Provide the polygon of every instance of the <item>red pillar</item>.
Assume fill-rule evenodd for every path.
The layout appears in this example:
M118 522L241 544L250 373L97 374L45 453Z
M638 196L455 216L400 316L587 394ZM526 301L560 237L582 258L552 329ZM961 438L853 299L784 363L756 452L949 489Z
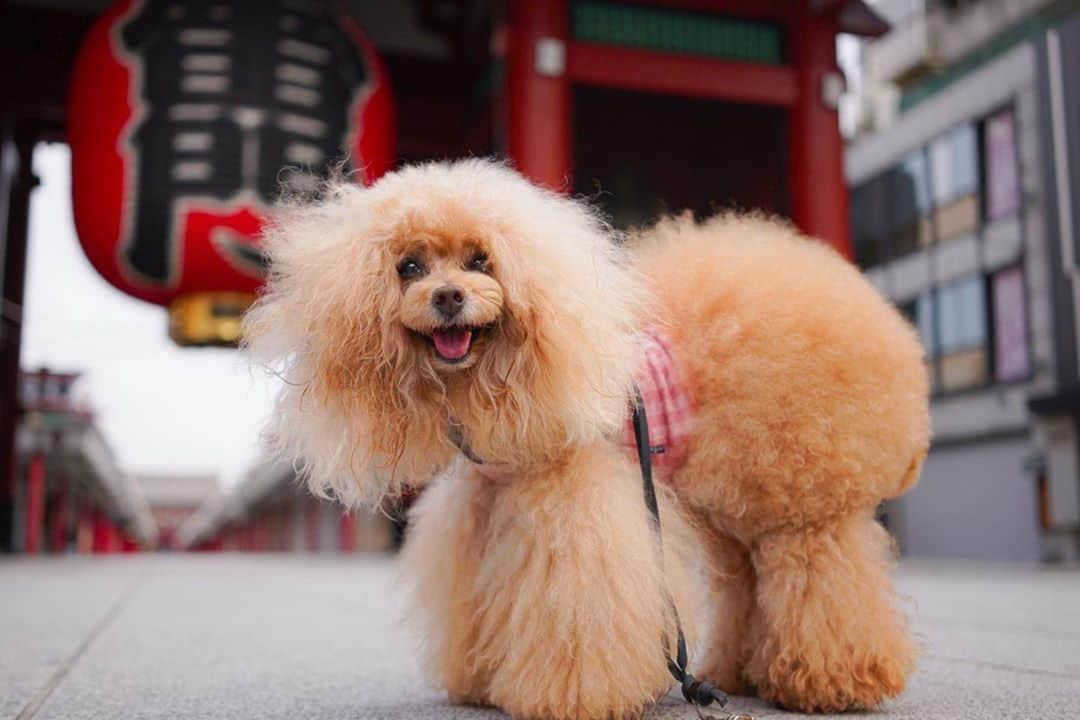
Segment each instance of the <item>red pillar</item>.
M280 552L285 550L287 521L286 520L286 510L287 506L278 506L275 510L273 518L273 550Z
M98 554L108 554L118 551L120 546L120 539L118 531L106 513L98 507L94 510L93 531L93 553Z
M307 498L306 503L305 526L305 549L310 552L318 551L319 547L319 523L320 505L318 501L313 498Z
M93 542L95 523L95 515L92 507L85 501L80 501L76 522L76 552L83 554L93 552Z
M30 460L27 472L27 490L25 508L25 540L24 549L27 554L36 554L40 552L44 517L45 485L45 459L43 454L39 452L33 455Z
M92 512L92 526L93 542L92 547L93 553L98 554L107 552L108 542L108 529L107 520L100 509L94 508Z
M346 510L342 512L340 519L340 549L342 552L351 553L356 551L357 539L357 533L356 516L354 512Z
M823 96L823 84L828 74L838 73L835 47L837 27L835 18L829 15L818 15L806 10L790 34L791 65L796 72L799 98L789 114L789 132L791 200L792 219L803 231L827 242L849 259L853 257L850 236L848 206L848 192L843 169L843 145L836 109L826 106Z
M567 0L510 0L507 4L507 110L508 152L519 170L534 181L553 189L566 192L570 190L571 152L570 88L565 69L565 60L569 37Z
M55 553L64 552L66 544L68 531L70 510L70 497L66 487L66 481L62 479L60 491L55 498L50 520L49 545L49 551Z
M259 518L257 526L258 530L258 551L265 552L272 550L272 529L271 516L269 510L264 510L263 515Z
M221 534L205 542L200 545L195 549L202 552L220 552L224 549L225 541L224 537Z
M294 506L292 502L288 502L282 506L281 515L281 537L280 550L285 551L292 551L294 540L293 525L295 510Z

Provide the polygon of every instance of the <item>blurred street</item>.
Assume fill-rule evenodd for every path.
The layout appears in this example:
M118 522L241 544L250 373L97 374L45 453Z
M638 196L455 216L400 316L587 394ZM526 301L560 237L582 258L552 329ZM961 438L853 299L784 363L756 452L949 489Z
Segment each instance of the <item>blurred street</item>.
M193 555L4 560L0 570L0 718L380 718L498 718L499 712L451 707L439 691L422 682L402 620L394 560L383 557ZM898 575L927 646L921 669L909 691L877 716L890 718L1002 718L1076 719L1080 710L1080 571L952 562L907 561ZM651 718L694 718L694 711L671 697ZM786 715L753 700L735 699L730 709L752 712L756 718Z

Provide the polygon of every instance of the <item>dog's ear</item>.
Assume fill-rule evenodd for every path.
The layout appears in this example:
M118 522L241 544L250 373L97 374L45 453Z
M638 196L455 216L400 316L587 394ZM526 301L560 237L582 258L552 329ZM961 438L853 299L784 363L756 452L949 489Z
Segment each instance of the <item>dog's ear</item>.
M244 344L254 360L272 369L283 381L268 439L277 453L293 462L316 494L331 495L349 505L375 505L385 497L396 495L406 486L423 484L448 464L450 455L442 428L428 404L396 317L393 264L377 226L372 222L371 191L349 184L332 184L321 202L286 206L264 233L263 248L269 259L269 276L264 292L244 319Z
M494 239L496 274L504 289L506 312L502 330L508 342L494 344L481 360L478 381L490 387L471 394L474 406L469 413L475 452L512 462L561 453L569 446L590 443L616 430L626 418L633 377L639 358L633 335L651 312L645 285L614 237L614 233L588 205L530 185L516 174L499 199L512 221L503 225Z

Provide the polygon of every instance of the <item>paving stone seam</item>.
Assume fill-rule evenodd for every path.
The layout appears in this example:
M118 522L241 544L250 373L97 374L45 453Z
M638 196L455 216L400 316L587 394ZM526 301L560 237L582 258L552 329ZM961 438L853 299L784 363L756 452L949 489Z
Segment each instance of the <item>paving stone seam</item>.
M1031 668L1018 667L1002 663L998 663L967 658L930 654L926 654L925 658L945 662L969 664L979 667L1029 675L1043 676L1075 680L1080 680L1080 674L1064 672L1060 672Z
M73 667L94 642L120 613L146 578L140 576L119 597L91 630L70 656L64 660L48 679L37 691L19 713L14 720L31 720L60 685Z
M1080 631L1058 630L1020 625L982 623L941 617L925 616L919 616L916 620L917 624L944 626L954 628L1008 634L1028 635L1032 636L1053 638L1070 637L1080 637Z

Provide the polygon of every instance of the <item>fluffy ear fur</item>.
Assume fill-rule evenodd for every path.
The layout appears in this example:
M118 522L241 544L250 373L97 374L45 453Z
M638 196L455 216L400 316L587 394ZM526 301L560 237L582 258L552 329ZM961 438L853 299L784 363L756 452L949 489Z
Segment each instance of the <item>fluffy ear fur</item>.
M461 422L474 449L488 459L522 465L551 460L569 445L592 442L622 422L637 355L631 336L647 305L643 285L605 227L586 206L531 185L514 171L488 161L472 161L414 166L386 176L369 189L337 182L318 203L287 206L265 234L263 246L272 264L266 291L245 319L245 343L255 359L276 369L284 380L271 435L280 453L298 461L314 493L332 494L347 504L373 503L407 485L424 484L446 467L456 450L445 437L449 418ZM482 238L491 250L494 276L503 289L504 312L475 366L443 375L400 322L401 288L391 247L396 240L431 235Z

